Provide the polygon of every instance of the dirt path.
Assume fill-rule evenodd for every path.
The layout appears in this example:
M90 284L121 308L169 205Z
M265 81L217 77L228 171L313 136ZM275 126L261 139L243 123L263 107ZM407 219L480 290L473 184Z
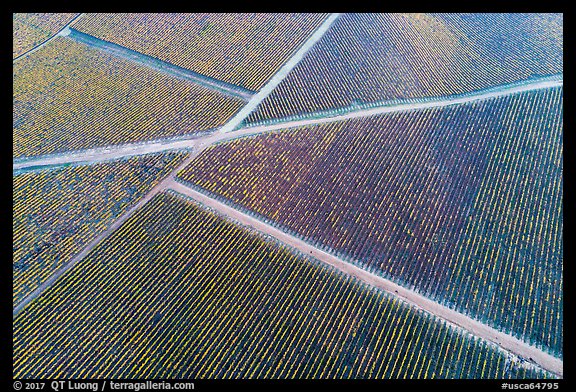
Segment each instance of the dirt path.
M23 159L13 164L14 175L25 172L47 169L54 167L77 164L92 164L100 162L109 161L147 154L164 152L178 150L187 150L195 148L201 139L205 139L206 136L200 138L196 135L187 138L159 140L158 141L143 143L133 143L115 146L102 147L59 154L46 155L40 158Z
M391 105L385 105L372 108L366 108L352 109L348 112L343 114L333 114L328 112L320 113L311 113L307 119L285 121L279 120L273 124L270 124L243 128L234 133L244 132L249 133L251 129L255 132L262 132L261 130L271 131L286 128L327 123L362 117L368 117L388 113L435 108L439 108L456 105L491 99L524 92L563 86L563 75L557 75L554 77L549 77L543 78L529 82L521 82L504 85L474 93L470 93L456 96L434 99L418 102L409 102Z
M88 255L91 250L99 244L119 227L139 209L157 194L165 189L169 185L173 183L172 176L179 171L186 167L197 155L200 151L194 151L173 171L163 180L154 187L141 199L133 206L116 220L109 228L97 236L82 249L82 251L75 256L58 270L47 280L22 300L17 306L13 308L13 318L29 303L39 296L56 282L60 277Z
M69 38L117 57L148 67L176 78L195 83L207 88L214 90L226 95L246 101L250 101L255 92L236 85L212 78L198 73L155 58L150 56L110 42L102 40L98 38L74 29L70 29Z
M316 42L320 40L330 27L337 19L341 15L338 13L333 13L326 19L292 56L260 90L248 102L230 121L217 131L219 133L225 133L233 131L238 125L248 117L252 112L273 90L302 59L307 52L313 47Z
M540 350L512 336L499 331L456 311L431 300L413 291L347 262L279 229L256 218L239 211L232 207L184 185L170 177L166 182L166 187L195 200L213 209L231 219L273 237L279 241L336 268L341 271L362 281L385 291L420 309L449 322L449 323L497 345L503 349L534 363L543 368L562 377L563 373L563 361Z
M171 140L152 141L147 143L131 144L95 149L76 151L64 154L17 160L13 162L13 171L25 171L36 170L73 163L80 163L87 164L132 156L178 149L188 149L203 145L218 143L238 138L251 136L283 129L327 123L362 117L366 117L388 113L431 108L436 108L479 101L529 91L563 86L563 80L561 74L556 78L546 78L528 83L521 83L503 86L476 94L470 94L460 97L453 97L423 102L417 102L366 109L361 109L340 115L326 114L322 117L282 122L239 129L233 132L225 132L221 129L206 136L186 139L182 138ZM223 127L229 128L232 120Z
M502 86L486 91L459 97L451 97L434 100L355 110L341 115L325 114L320 117L245 128L233 131L288 73L337 18L339 14L333 14L325 22L259 93L253 96L245 107L222 128L211 134L200 138L156 141L143 144L129 144L122 146L76 151L56 156L46 156L13 162L13 171L26 171L71 164L86 164L157 152L180 149L194 149L184 162L125 213L105 231L91 241L81 252L23 300L13 310L13 318L29 303L40 295L99 244L158 193L166 189L171 189L214 209L237 222L249 226L344 272L393 295L414 306L443 319L452 324L488 341L545 369L563 377L563 361L527 344L512 336L503 333L433 301L415 292L346 262L268 224L183 185L175 180L174 175L189 164L199 153L212 144L239 138L252 136L281 129L332 122L387 113L447 106L483 100L527 91L554 87L563 85L562 74L555 81L547 78L526 83ZM53 37L34 50L50 41Z
M38 50L58 36L65 35L67 35L67 31L68 31L70 26L74 23L81 17L85 14L81 13L71 20L70 22L54 35L49 38L40 44L26 52L17 57L13 59L13 63L29 54L30 54Z

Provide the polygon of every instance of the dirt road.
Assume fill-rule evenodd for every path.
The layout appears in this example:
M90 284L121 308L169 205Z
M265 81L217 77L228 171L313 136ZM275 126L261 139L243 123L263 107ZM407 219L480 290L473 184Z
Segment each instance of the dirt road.
M96 237L84 247L80 253L79 253L52 275L49 279L44 282L31 293L22 300L17 306L13 308L13 318L29 303L35 299L56 282L60 277L88 255L90 251L116 230L130 217L157 194L173 183L172 176L179 171L186 167L197 155L200 151L193 151L172 173L154 187L148 193L126 212L122 215L106 230Z
M133 143L124 145L103 147L77 151L73 151L68 153L47 155L37 158L23 159L13 164L13 171L18 172L24 172L38 170L67 165L78 164L89 164L126 158L148 154L178 150L187 150L195 148L200 138L197 136L192 136L188 138L184 138L168 140L162 140L146 143ZM205 135L202 140L206 138Z
M325 20L307 40L276 73L248 102L233 118L217 131L219 133L225 133L233 131L253 111L272 91L288 74L302 59L304 56L327 31L340 15L339 13L333 13Z
M534 363L545 369L562 377L563 373L563 361L548 354L510 335L506 334L436 302L413 291L403 287L389 280L349 263L271 225L261 221L234 208L184 185L170 177L166 182L166 187L193 199L242 224L251 227L280 241L337 269L362 281L387 292L418 308L423 310L473 334L497 345L503 349Z
M239 86L212 78L158 59L153 57L101 39L74 29L70 29L69 38L112 55L153 69L163 73L177 78L195 83L229 96L247 101L256 93Z
M188 149L221 142L243 137L247 137L283 129L334 122L361 117L365 117L396 112L444 107L452 105L468 103L529 91L563 86L563 79L560 77L556 79L546 78L528 83L521 83L504 86L476 94L472 94L461 97L454 97L422 102L417 102L363 109L339 115L327 114L322 117L276 123L271 125L264 125L244 128L231 132L223 132L222 129L202 137L154 141L146 143L130 144L105 148L76 151L64 154L19 160L13 162L13 171L26 171L74 163L88 164L132 156L178 149ZM224 127L228 127L232 120Z
M40 44L28 51L13 59L13 63L26 56L38 50L58 36L65 36L69 30L69 27L75 23L78 19L84 15L84 13L81 13L74 18L73 18L70 22L54 35L49 38Z
M506 96L523 92L563 86L563 79L561 75L554 78L547 77L529 82L524 82L514 83L474 93L457 96L433 99L422 102L409 102L400 104L379 106L372 108L364 108L356 109L344 114L332 114L328 113L320 114L310 114L310 118L299 120L284 121L280 120L274 124L243 128L234 133L238 133L243 132L248 133L252 130L259 133L266 131L271 131L280 129L319 124L339 121L361 117L366 117L388 113L434 108L438 108L484 100Z

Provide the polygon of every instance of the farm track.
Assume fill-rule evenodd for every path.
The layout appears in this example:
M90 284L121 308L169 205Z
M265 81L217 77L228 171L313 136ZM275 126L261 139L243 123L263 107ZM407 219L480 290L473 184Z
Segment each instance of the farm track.
M13 63L14 63L18 60L38 50L58 36L59 36L63 35L63 31L64 32L81 17L86 13L80 13L80 14L71 20L70 22L54 35L35 47L17 57L13 59Z
M244 129L264 127L281 127L286 124L297 124L291 126L299 126L298 124L310 125L343 120L360 117L366 117L381 114L414 110L421 110L433 108L438 108L480 101L535 90L557 87L563 85L563 75L559 74L526 81L521 81L497 86L473 92L437 98L407 99L396 102L386 102L376 103L364 106L350 106L337 109L303 114L300 119L295 119L291 116L284 119L271 120L265 124L248 124Z
M361 268L324 251L253 216L249 215L183 184L170 177L165 181L165 186L210 208L230 219L274 238L282 243L335 268L365 283L383 290L407 303L444 320L457 327L497 345L501 348L541 367L561 377L563 373L563 361L510 335L506 334L436 302L412 290L403 287L389 280Z
M274 75L248 102L233 118L217 131L217 133L225 133L234 131L256 108L277 86L302 59L307 52L321 39L340 15L339 13L332 13L316 30Z
M222 135L235 128L257 107L300 61L308 50L325 34L340 14L331 14L271 79L257 94L252 95L248 103L220 129L202 138L196 136L185 136L140 143L132 143L123 145L104 147L36 157L19 159L13 163L14 175L26 172L42 170L73 164L88 164L159 152L194 148L198 143L202 143L201 139L207 142L213 142L219 138L211 139L217 135ZM72 38L87 40L86 44L102 45L102 50L115 50L124 51L129 55L121 57L131 60L139 61L141 54L115 44L105 45L110 43L71 29ZM161 61L151 58L150 59L160 62Z
M171 184L173 175L187 166L197 155L201 151L193 151L177 168L153 188L133 206L121 216L106 230L100 234L91 241L75 256L67 263L59 268L52 276L22 300L13 310L13 318L28 304L39 296L50 287L65 273L72 268L86 256L89 252L106 238L119 227L139 209L157 194L165 189L167 185Z
M71 260L57 271L45 282L20 302L13 310L13 318L29 303L35 299L56 282L60 276L73 267L87 255L90 251L107 237L155 195L165 189L167 184L173 182L173 176L187 166L202 150L218 140L229 138L222 132L215 132L203 138L190 138L185 137L170 141L165 140L149 143L128 144L117 148L113 146L80 151L75 151L65 154L56 154L44 159L25 159L13 165L15 174L77 164L93 163L170 150L193 150L183 163L170 173L166 178L153 188L140 200L117 220L105 231L92 240L88 245ZM260 91L248 104L252 109L238 118L238 114L227 123L225 127L232 123L230 130L246 118L262 99L268 96L273 89L301 59L304 55L324 34L340 14L332 14L312 35L265 86ZM77 31L69 29L67 25L61 32L65 31L66 36L72 35ZM104 42L93 37L95 41L87 39L92 43L99 41ZM76 40L84 33L75 34ZM121 49L130 50L117 45Z
M529 91L563 86L563 80L561 74L556 78L544 78L528 83L522 83L502 86L475 94L469 94L465 96L451 97L423 102L404 103L396 105L376 107L367 109L360 109L343 114L326 114L317 117L242 128L232 132L222 132L222 128L206 136L161 140L144 143L135 143L104 148L75 151L69 153L22 159L13 162L13 171L17 174L29 171L46 169L71 164L88 164L165 151L183 149L190 149L211 144L224 142L243 137L253 136L282 129L327 123L362 117L368 117L388 113L446 107L454 105L463 104ZM234 118L223 127L228 127L230 123L235 121Z
M194 83L232 97L241 99L248 102L255 93L240 86L235 85L203 75L187 69L180 67L116 44L106 41L76 30L70 28L70 34L66 36L75 41L92 47L117 57L146 66L173 77Z
M228 218L255 229L364 282L387 292L408 303L494 344L507 351L523 358L563 378L563 361L535 347L433 301L423 296L321 250L256 218L184 185L175 180L175 175L210 145L238 138L253 136L282 129L340 121L353 118L373 116L378 114L443 107L494 98L526 91L563 86L562 74L555 79L544 78L527 83L500 86L490 90L457 97L446 97L424 102L406 102L395 105L353 110L343 114L323 113L306 119L281 121L271 124L235 129L282 80L304 55L322 36L339 15L332 14L268 83L258 93L251 96L246 106L224 126L207 136L192 138L183 138L78 151L58 155L36 157L13 162L13 173L40 170L73 164L87 164L171 150L192 150L188 158L102 233L95 238L77 255L17 305L13 310L13 317L50 287L64 274L84 258L93 248L97 246L158 193L170 189L213 209ZM80 14L57 34L30 51L18 57L14 61L38 49L59 35L73 35L75 31L68 27L84 14Z

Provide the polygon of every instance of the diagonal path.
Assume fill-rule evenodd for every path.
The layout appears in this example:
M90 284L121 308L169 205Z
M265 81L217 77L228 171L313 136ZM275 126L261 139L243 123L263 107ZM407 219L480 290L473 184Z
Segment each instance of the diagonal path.
M376 104L372 107L347 107L329 111L317 112L303 115L304 119L283 119L273 120L268 124L253 126L249 125L241 130L258 129L276 130L283 128L332 122L361 117L368 117L388 113L439 108L470 103L487 100L530 91L552 88L563 86L563 74L534 79L530 81L524 81L502 85L474 92L445 97L422 99L405 100L400 103L389 104L385 102L381 104Z
M176 78L192 82L229 96L247 101L251 99L255 92L246 89L242 87L209 77L158 59L130 49L114 43L102 40L98 38L74 29L69 29L68 38L126 60L143 65L169 75Z
M173 180L173 175L184 168L197 156L200 151L193 151L175 170L153 188L141 199L133 206L116 220L110 227L89 242L87 246L67 263L60 267L55 273L21 301L17 306L13 308L13 318L27 305L34 300L50 287L65 273L72 268L86 256L89 252L106 238L119 227L139 209L157 194L166 188Z
M307 52L313 47L315 43L319 41L329 29L333 23L337 20L340 15L339 13L333 13L326 19L308 39L277 72L261 89L257 94L252 97L245 107L244 107L226 124L217 132L222 133L231 132L239 126L253 111L274 89L302 59Z
M268 235L354 277L383 290L458 327L463 329L562 377L563 373L563 361L527 344L518 339L494 329L412 291L327 253L256 218L243 213L215 199L209 197L176 181L174 175L190 163L197 155L210 145L242 137L247 137L283 129L318 124L399 111L417 110L461 104L533 90L563 86L562 74L555 77L496 87L492 89L460 96L446 97L424 101L405 102L400 104L351 109L346 114L316 113L306 119L282 121L274 124L243 128L234 131L254 109L302 58L306 52L325 32L339 15L333 13L303 46L260 92L252 97L246 107L224 126L212 134L198 138L181 138L177 140L164 140L141 144L132 144L121 146L72 152L55 156L46 156L16 161L13 165L13 171L37 170L56 166L97 162L131 156L177 149L192 149L191 153L184 162L106 230L93 240L78 254L13 309L13 317L51 286L61 276L83 259L93 248L99 244L155 195L164 190L171 189L214 209L225 216ZM66 35L72 31L66 27Z
M13 170L15 171L14 175L29 171L41 170L71 164L87 164L123 158L132 156L178 149L187 149L194 148L198 142L198 136L184 136L171 139L165 139L141 143L135 143L76 151L72 151L68 153L47 155L40 157L26 158L14 161ZM243 99L249 100L247 104L221 128L216 132L218 136L234 129L258 106L298 63L306 53L328 30L340 14L335 13L329 16L280 69L262 89L256 94L248 90L241 91L239 86L226 84L219 86L231 94L244 94ZM65 34L76 40L130 60L154 67L159 70L164 72L172 65L125 48L70 29L65 30ZM198 82L202 83L209 79L202 75L196 74L200 76ZM187 74L194 81L194 75ZM182 68L176 72L182 74ZM214 88L218 86L205 85ZM217 82L226 83L213 79Z
M40 286L20 302L13 310L13 317L17 316L23 308L38 297L56 282L58 278L79 263L89 252L117 229L140 208L160 192L170 189L213 209L220 214L233 221L252 228L274 238L280 242L335 268L357 279L382 290L417 308L425 311L448 322L452 325L490 342L498 346L502 349L534 364L563 378L563 361L510 335L504 333L434 301L414 291L401 286L387 279L356 266L314 246L297 237L287 233L255 217L240 211L222 202L183 184L175 179L175 174L187 166L206 146L192 152L174 171L124 214L105 231L92 240L84 249Z
M410 304L490 342L497 345L505 350L534 363L543 368L561 377L563 373L563 361L510 335L504 333L436 302L414 291L401 286L387 279L356 266L318 248L259 219L238 210L218 200L208 196L169 177L165 184L167 188L173 190L215 210L229 219L252 228L296 249L301 252L335 268L364 282L385 291L394 296Z
M388 113L444 107L491 99L524 92L563 86L563 75L557 75L532 81L501 86L485 91L459 96L435 99L434 100L409 102L393 105L388 105L365 109L358 109L342 114L325 113L321 115L310 115L310 118L299 120L280 121L273 124L242 128L233 132L223 132L222 129L202 137L182 137L175 139L167 139L142 143L129 144L104 148L75 151L62 154L44 156L18 160L13 163L13 171L21 172L44 169L69 164L87 164L133 156L178 149L190 149L201 145L219 143L243 137L253 136L283 129L334 122L356 118L373 116ZM231 128L228 125L236 120L233 119L223 127Z
M13 63L26 56L38 50L47 44L58 36L65 35L71 25L75 23L78 19L84 15L84 13L81 13L74 18L66 25L59 31L54 35L49 38L40 44L26 52L17 57L13 59Z

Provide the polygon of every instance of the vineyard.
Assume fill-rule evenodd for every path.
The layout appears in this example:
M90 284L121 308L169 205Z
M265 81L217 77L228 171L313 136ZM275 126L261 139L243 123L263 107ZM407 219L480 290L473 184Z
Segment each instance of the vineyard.
M78 15L74 13L13 13L13 59L27 52L53 36Z
M22 174L13 177L13 305L17 304L35 289L84 247L89 241L109 227L112 222L122 214L152 188L182 160L183 153L167 153L130 159L112 163L105 163L89 166L70 167L49 171Z
M238 14L147 14L143 13L131 14L115 14L88 14L73 27L78 30L106 41L112 42L192 71L255 91L259 90L280 68L326 18L326 14Z
M13 111L13 158L20 158L66 151L195 134L221 126L243 106L244 102L192 83L168 76L150 69L90 48L64 37L57 37L46 46L14 64Z
M97 380L330 379L499 379L498 388L508 379L523 379L528 389L555 389L564 382L563 155L563 13L13 13L13 174L12 375L14 389L39 389L45 379ZM87 384L67 385L69 389L90 389Z
M256 124L290 116L299 116L319 111L406 99L418 99L467 93L509 83L528 80L539 76L560 74L563 70L563 14L344 14L338 19L327 33L308 53L281 84L272 92L247 119L247 123Z
M182 181L278 225L286 231L421 293L556 355L562 356L562 134L562 88L554 88L445 108L401 112L301 128L245 139L238 139L208 148L178 175Z
M543 378L547 374L512 365L504 353L427 315L339 273L321 266L222 219L170 193L161 193L128 220L73 270L14 319L14 377L65 378L348 378Z

